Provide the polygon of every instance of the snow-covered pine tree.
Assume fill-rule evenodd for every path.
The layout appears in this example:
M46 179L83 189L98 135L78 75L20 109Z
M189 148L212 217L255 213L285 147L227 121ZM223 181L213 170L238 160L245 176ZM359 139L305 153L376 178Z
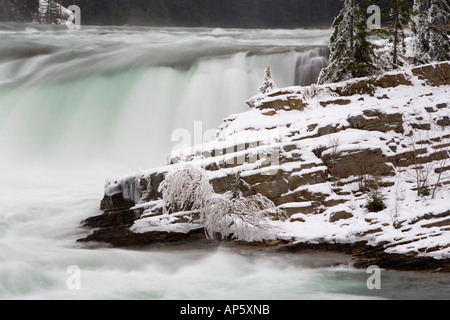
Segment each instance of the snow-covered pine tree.
M262 94L266 94L278 88L273 79L272 74L271 68L268 65L265 70L265 78L263 83L259 88L258 93Z
M368 34L366 28L366 19L363 11L356 0L344 0L344 4L342 9L334 21L332 27L334 31L330 39L330 63L327 68L323 69L320 74L318 82L321 84L341 81L356 77L361 77L370 75L377 70L373 62L375 56L373 46L367 39Z
M429 0L414 0L413 8L413 12L411 24L411 29L414 34L414 44L413 42L415 56L414 61L415 64L421 63L425 63L429 61L428 53L429 51L429 41L428 43L429 28L427 18L429 6Z
M262 84L258 89L258 93L254 96L252 97L248 100L246 102L251 108L255 108L259 103L263 98L264 100L265 95L277 89L278 88L272 77L272 72L270 67L268 65L265 70L265 76L264 80Z
M427 63L433 61L443 61L450 60L450 41L448 37L448 30L450 23L450 5L449 0L415 0L413 10L413 22L411 26L415 36L414 37L415 63Z
M46 0L40 2L39 15L38 19L40 23L51 24L56 24L58 23L59 13L59 5L53 0Z
M431 0L430 7L428 11L428 17L427 17L429 36L429 50L428 54L432 62L433 61L446 61L450 60L450 40L448 35L450 24L450 0Z
M412 10L410 1L405 0L391 0L390 4L389 13L390 22L388 32L392 40L393 44L393 49L391 53L392 57L391 63L393 68L397 68L403 64L401 61L406 49L405 40L406 36L404 30L408 25L410 21L411 11Z
M354 4L354 32L353 61L350 65L353 78L358 77L363 77L372 75L378 72L378 68L375 62L376 58L374 45L368 40L369 34L367 27L367 22L364 10L359 5L357 0L353 0Z

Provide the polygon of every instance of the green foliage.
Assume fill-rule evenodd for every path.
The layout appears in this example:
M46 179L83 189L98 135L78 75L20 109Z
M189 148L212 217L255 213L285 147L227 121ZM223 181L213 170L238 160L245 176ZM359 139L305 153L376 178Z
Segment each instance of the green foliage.
M236 175L234 183L231 185L230 189L231 197L230 195L230 200L235 201L238 199L240 199L242 196L242 190L241 192L242 184L239 175Z
M369 76L375 74L378 68L374 62L375 58L374 47L368 40L369 33L366 27L367 25L365 13L356 0L345 0L344 5L339 14L334 21L332 27L334 31L330 39L330 65L322 71L319 80L319 84L343 81L352 78Z
M0 21L10 21L29 22L33 20L37 16L39 8L39 0L0 0Z
M379 212L387 208L387 207L384 202L385 201L385 197L378 191L374 191L369 194L368 198L368 202L365 208L367 208L369 212Z
M425 196L429 196L431 194L430 191L429 187L427 186L423 186L418 189L418 196L425 197Z
M10 14L10 8L11 10L10 4L8 0L0 0L0 21L8 21L11 19Z
M39 7L39 0L22 0L17 2L19 3L25 18L25 19L30 20L38 13Z
M366 83L365 92L366 93L373 97L375 94L376 89L378 88L379 84L378 79L377 81L376 77L370 77L367 81Z
M427 63L433 61L445 61L450 60L450 45L449 32L448 28L450 24L450 4L448 0L415 0L413 10L411 28L413 30L415 39L414 43L416 56L414 63Z
M403 0L392 0L389 9L389 22L388 33L393 44L393 49L391 53L391 63L393 68L396 68L402 65L401 58L404 54L406 49L405 41L406 35L404 31L409 24L411 20L412 5L409 1Z

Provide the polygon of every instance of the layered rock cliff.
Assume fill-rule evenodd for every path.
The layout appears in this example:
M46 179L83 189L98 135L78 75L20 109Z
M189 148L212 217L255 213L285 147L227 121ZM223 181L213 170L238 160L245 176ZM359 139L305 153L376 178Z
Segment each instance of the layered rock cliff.
M172 152L166 166L108 180L105 186L105 196L101 203L102 215L84 220L83 225L95 229L91 235L79 241L105 242L117 246L130 246L172 241L188 240L205 241L202 221L196 210L165 213L160 186L168 173L182 168L188 164L204 169L215 192L219 195L238 188L243 197L260 194L274 202L277 207L285 212L288 218L284 220L273 219L277 230L276 239L268 239L279 248L293 250L301 248L317 248L339 250L357 254L359 265L373 264L402 269L431 269L450 270L450 159L450 63L444 62L391 72L376 78L363 78L340 83L319 86L283 88L249 100L250 111L228 117L218 129L215 137L204 144ZM375 200L381 200L383 205L378 211L367 205Z

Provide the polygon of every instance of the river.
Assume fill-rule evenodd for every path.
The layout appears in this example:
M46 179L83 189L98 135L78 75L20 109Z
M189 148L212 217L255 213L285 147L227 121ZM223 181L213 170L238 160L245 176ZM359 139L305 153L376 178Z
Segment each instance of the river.
M77 30L30 24L2 24L0 31L0 299L374 299L431 299L448 298L450 279L447 275L381 270L381 290L369 290L367 283L370 273L351 267L351 257L337 254L312 252L294 254L261 252L222 244L159 246L130 250L76 244L76 240L90 232L79 227L81 220L98 213L105 179L165 164L168 155L177 142L170 139L174 130L183 129L193 133L193 142L202 142L193 124L201 122L203 132L216 127L229 115L247 110L244 101L257 92L267 66L271 66L275 82L280 87L311 84L326 63L326 46L331 30L267 30L112 27L83 27Z

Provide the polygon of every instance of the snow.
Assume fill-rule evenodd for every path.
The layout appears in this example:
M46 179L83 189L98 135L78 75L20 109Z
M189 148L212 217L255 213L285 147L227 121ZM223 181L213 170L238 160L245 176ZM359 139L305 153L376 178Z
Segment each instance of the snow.
M182 223L178 222L179 218L184 216L188 216L192 214L192 211L188 211L170 215L165 215L153 217L147 217L137 220L134 224L130 229L134 233L160 232L177 233L181 233L186 234L194 230L203 228L203 224L199 223L184 222Z
M188 164L199 167L214 163L218 164L253 153L258 154L265 150L277 151L280 158L289 160L265 166L263 158L250 162L246 161L215 171L207 171L208 180L238 174L243 178L280 170L293 176L300 176L323 171L327 169L313 151L323 148L323 155L356 151L362 149L380 149L385 158L411 150L411 139L433 141L450 134L449 130L435 124L434 119L435 113L425 111L424 106L432 107L441 103L449 103L450 86L433 87L413 76L409 68L405 67L400 70L410 78L411 86L398 86L394 88L377 88L373 95L356 95L344 98L350 100L350 104L321 106L319 102L337 99L329 90L346 83L317 86L317 95L311 95L312 88L294 87L279 89L271 94L296 94L308 103L304 111L284 110L277 111L273 116L264 115L264 111L257 108L228 117L218 129L215 137L201 145L176 150L170 156L176 163L126 176L108 180L105 187L105 194L111 195L121 192L137 204L136 208L153 208L162 202L142 203L142 194L136 186L137 178L157 172L170 172L178 170ZM339 181L345 183L341 188L345 195L336 195L333 181L301 186L286 193L286 195L302 191L324 195L327 201L344 201L314 214L296 214L285 221L271 221L278 233L277 237L297 243L308 242L352 243L363 240L372 245L385 245L386 252L399 253L411 253L438 258L450 258L450 228L431 225L448 220L450 216L438 216L450 210L448 202L450 192L448 184L439 189L435 198L428 197L418 197L414 187L415 182L406 176L407 168L400 168L394 177L384 177L384 182L390 182L395 185L381 188L381 192L386 198L387 209L377 213L370 213L365 207L368 197L360 192L354 176ZM361 115L364 110L378 110L387 114L402 113L405 133L413 130L411 125L419 118L429 122L431 129L424 132L424 136L411 137L392 131L384 132L353 129L347 119L352 116ZM179 222L180 216L174 215L155 216L154 212L147 210L143 218L137 221L131 229L136 232L162 231L173 232L185 232L201 227L202 223L192 223ZM314 205L309 201L284 203L279 209L309 208ZM330 214L340 211L352 212L352 218L330 222ZM319 130L328 126L339 128L339 132L320 136ZM429 153L450 149L450 145L435 149L431 146L424 146ZM450 116L450 107L439 110L439 116ZM445 171L442 181L450 181L450 171ZM218 152L212 156L214 150L226 150L225 154ZM235 147L247 144L250 149Z

